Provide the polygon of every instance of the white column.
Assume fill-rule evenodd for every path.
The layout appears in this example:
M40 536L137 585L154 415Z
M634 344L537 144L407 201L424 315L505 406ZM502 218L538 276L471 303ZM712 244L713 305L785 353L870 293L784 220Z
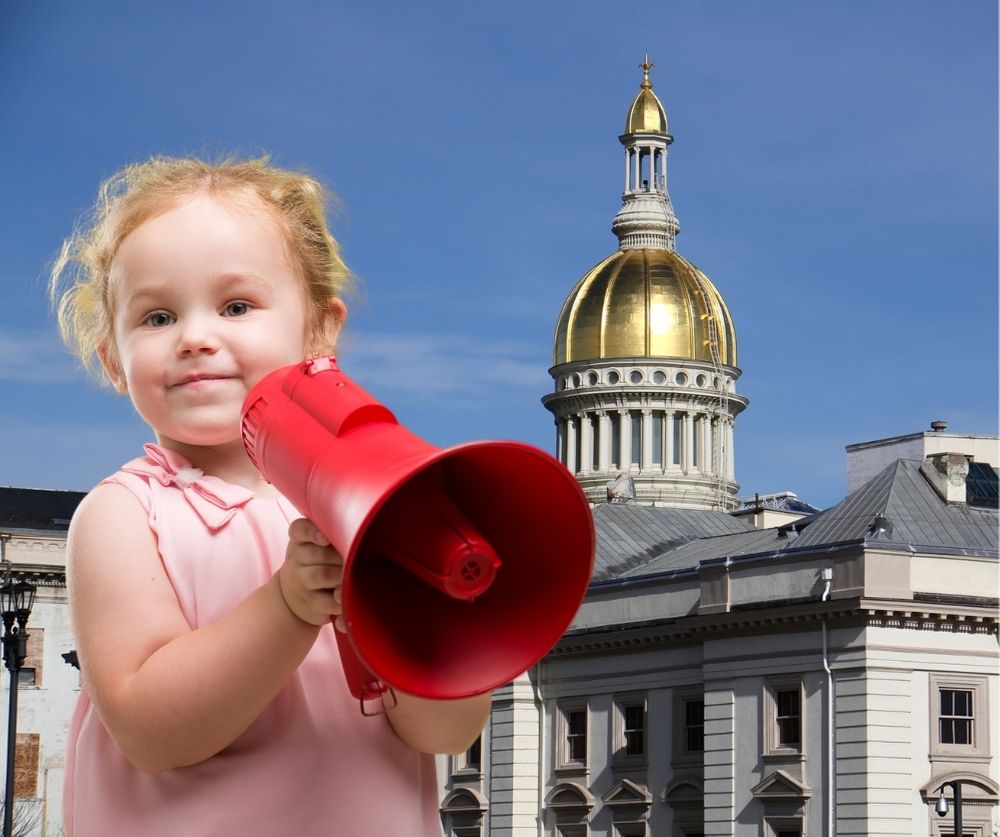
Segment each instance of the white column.
M611 463L611 444L612 438L611 417L604 410L597 412L598 420L598 460L599 470L605 472L609 472Z
M626 147L624 150L625 154L624 161L625 159L624 182L624 191L628 193L629 189L630 160L630 150Z
M578 464L576 460L577 444L577 432L575 418L572 416L566 416L565 423L566 441L564 463L571 473L576 473L578 469Z
M664 470L675 469L674 458L674 429L676 417L674 411L667 410L664 414Z
M693 417L692 413L688 411L683 413L683 434L684 452L682 464L686 473L695 469L693 443L694 436Z
M628 474L630 464L631 444L631 421L627 410L618 410L619 434L618 470Z
M652 417L650 409L642 409L641 414L642 436L640 472L649 473L652 467Z
M700 465L701 471L706 474L712 472L711 422L711 416L708 414L703 414L700 421L702 436L702 459Z
M727 419L725 423L726 445L726 476L729 480L734 478L734 464L733 441L733 425L731 419Z
M641 167L640 162L641 156L639 147L637 146L633 150L634 163L633 172L634 170L633 191L638 191L641 183Z
M708 445L707 456L704 458L709 470L712 474L719 474L719 466L717 461L719 454L719 441L716 437L719 421L716 416L708 416Z
M667 149L665 148L661 150L660 158L661 170L661 191L666 192L666 165Z
M580 451L581 462L579 464L579 472L586 473L593 471L593 458L594 442L591 422L589 414L585 413L580 413L580 438L581 440Z

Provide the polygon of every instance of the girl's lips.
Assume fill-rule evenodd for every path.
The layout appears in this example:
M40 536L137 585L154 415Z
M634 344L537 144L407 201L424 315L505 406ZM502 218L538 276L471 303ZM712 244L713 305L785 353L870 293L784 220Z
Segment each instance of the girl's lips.
M174 387L189 387L206 386L215 383L228 381L232 379L229 375L193 375L185 378L174 384Z

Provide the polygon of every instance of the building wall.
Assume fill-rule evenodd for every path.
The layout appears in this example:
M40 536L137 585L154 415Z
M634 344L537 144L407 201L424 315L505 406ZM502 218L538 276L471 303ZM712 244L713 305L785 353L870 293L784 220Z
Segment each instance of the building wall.
M920 556L912 571L887 584L881 573L835 572L834 599L821 604L815 580L830 558L822 555L773 573L751 563L732 569L724 611L706 615L691 607L692 578L677 578L678 598L672 600L667 578L640 585L636 591L610 585L593 591L568 637L531 673L538 692L522 692L525 710L533 700L542 718L527 710L517 740L521 751L539 759L538 786L503 784L503 794L488 799L488 835L630 835L772 837L779 830L796 827L810 837L829 834L828 821L833 818L837 835L940 835L953 820L932 813L941 783L958 775L980 777L983 787L966 786L963 809L967 833L988 835L998 812L995 790L1000 786L1000 690L995 613L978 605L907 603L904 598L947 569L961 579L947 589L982 595L997 588L997 559ZM957 756L935 754L937 686L952 681L982 690L983 705L976 708L977 735L986 735L978 755L967 748ZM678 757L683 701L700 694L704 702L704 753L695 760ZM621 761L621 704L639 700L646 704L644 757ZM801 746L789 748L775 745L775 695L799 690ZM586 764L560 764L567 729L560 713L584 707L587 713ZM828 761L829 691L823 656L823 618L827 619L835 740L832 778ZM881 564L895 556L856 549L835 559L844 564ZM511 714L505 702L492 732ZM658 604L671 616L652 620ZM879 597L889 592L897 597L895 604ZM529 738L538 729L537 747Z
M6 547L6 555L15 572L31 574L38 585L35 603L28 622L29 650L33 648L35 640L42 637L41 670L36 672L36 685L22 685L18 694L18 735L37 735L39 747L33 793L27 798L16 797L16 821L35 825L27 832L33 836L58 837L62 834L62 789L64 774L66 740L71 715L80 687L79 673L61 657L75 648L70 628L64 579L65 561L65 533L21 532L12 535ZM10 682L8 673L4 669L2 696L4 707L8 706ZM0 725L0 747L7 748L7 723Z
M856 444L847 446L847 490L850 494L898 459L923 460L926 456L939 453L960 453L971 457L977 461L990 464L994 468L1000 467L1000 445L996 436L955 434L943 432L927 432Z

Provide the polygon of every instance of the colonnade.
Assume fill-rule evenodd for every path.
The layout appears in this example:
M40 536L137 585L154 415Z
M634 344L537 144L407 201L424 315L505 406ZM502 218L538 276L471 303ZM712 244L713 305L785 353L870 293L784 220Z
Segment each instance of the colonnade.
M666 170L667 148L662 145L652 143L644 146L625 146L625 192L652 191L665 193L667 188L666 183ZM648 159L649 164L644 186L642 160Z
M733 418L702 411L677 409L659 410L645 408L636 410L598 410L581 412L558 419L558 457L572 473L579 474L598 472L678 473L721 474L727 479L733 479Z

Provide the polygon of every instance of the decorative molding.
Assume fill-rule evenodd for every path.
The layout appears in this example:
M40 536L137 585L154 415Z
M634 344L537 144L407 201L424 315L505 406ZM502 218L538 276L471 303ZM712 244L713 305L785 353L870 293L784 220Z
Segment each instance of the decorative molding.
M807 785L798 781L784 771L778 770L768 775L765 779L751 789L751 793L756 798L768 801L790 801L803 802L808 800L812 794L812 789Z
M1000 615L995 608L925 606L915 610L912 603L890 603L858 599L834 599L826 602L815 600L670 619L607 625L583 629L570 629L549 653L553 657L660 646L700 640L704 637L716 638L729 633L744 633L748 630L775 629L825 621L832 627L847 623L865 627L893 627L912 630L996 635L1000 626Z

